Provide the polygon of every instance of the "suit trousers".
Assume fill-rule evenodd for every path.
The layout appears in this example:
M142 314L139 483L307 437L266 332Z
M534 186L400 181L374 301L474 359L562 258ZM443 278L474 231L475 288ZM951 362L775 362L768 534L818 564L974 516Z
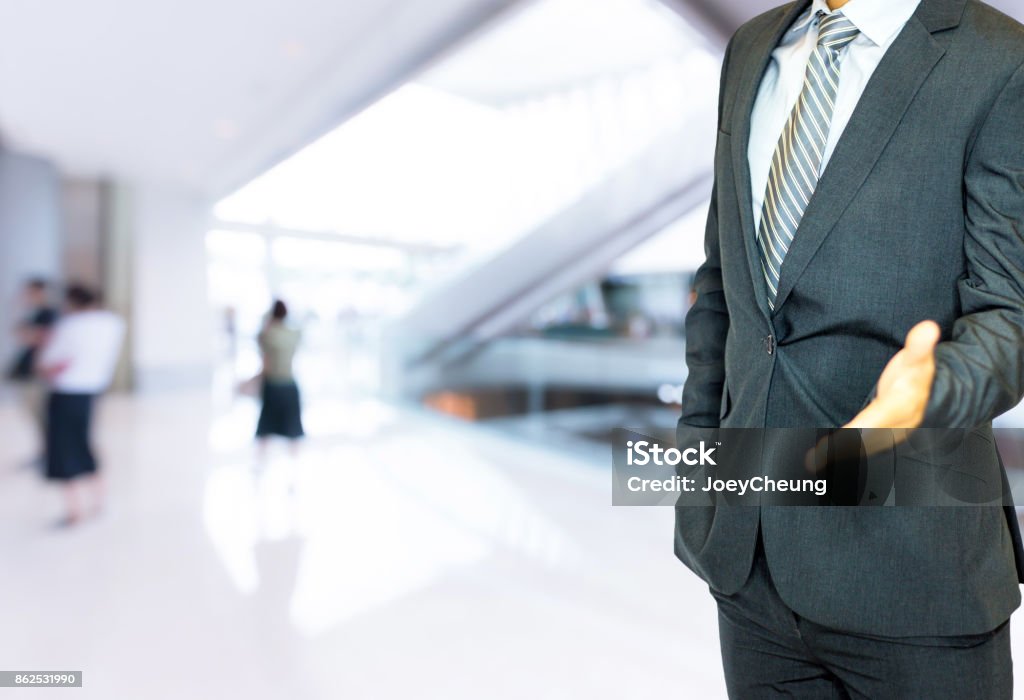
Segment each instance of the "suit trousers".
M772 581L759 534L753 568L745 585L733 595L723 595L711 589L718 605L722 657L729 697L734 700L756 700L774 698L902 700L965 700L1011 700L1013 681L1008 621L988 633L967 636L890 638L854 634L822 626L795 614L780 598Z

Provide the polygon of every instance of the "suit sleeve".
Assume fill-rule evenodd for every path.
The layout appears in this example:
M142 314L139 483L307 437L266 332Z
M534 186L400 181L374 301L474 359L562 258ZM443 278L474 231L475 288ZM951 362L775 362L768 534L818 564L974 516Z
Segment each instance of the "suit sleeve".
M959 286L962 314L955 322L949 338L936 348L936 374L924 421L924 426L967 428L986 422L1017 404L1024 393L1024 136L1024 66L1020 67L1002 90L979 132L965 168L964 188L966 228L965 249L967 271Z
M713 428L719 425L719 412L724 382L724 349L729 326L729 315L724 296L721 272L717 206L717 184L712 191L705 236L705 261L696 272L694 280L695 302L688 312L685 322L687 376L682 395L682 409L679 428L692 427ZM726 78L732 45L730 41L723 62L719 95L718 118L720 128L726 88Z

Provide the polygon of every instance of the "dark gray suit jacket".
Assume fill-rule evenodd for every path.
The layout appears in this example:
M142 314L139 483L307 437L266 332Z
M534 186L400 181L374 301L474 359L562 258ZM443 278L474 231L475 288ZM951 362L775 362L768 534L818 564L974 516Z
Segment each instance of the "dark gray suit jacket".
M976 0L923 0L873 75L822 176L782 267L775 313L769 313L755 240L747 150L753 102L773 48L809 2L802 0L761 15L740 28L728 46L723 67L713 196L706 233L706 261L696 275L697 300L686 321L688 375L677 437L680 443L700 438L703 429L722 427L836 427L850 420L866 403L885 364L902 346L907 331L920 320L934 319L944 331L926 426L972 428L991 441L991 418L1017 404L1024 388L1024 27ZM836 508L677 507L676 554L719 592L734 593L747 579L760 526L770 569L781 597L798 615L838 629L889 636L956 635L985 632L1004 622L1019 604L1018 569L1020 535L1010 508ZM980 468L1002 469L995 447L985 450Z

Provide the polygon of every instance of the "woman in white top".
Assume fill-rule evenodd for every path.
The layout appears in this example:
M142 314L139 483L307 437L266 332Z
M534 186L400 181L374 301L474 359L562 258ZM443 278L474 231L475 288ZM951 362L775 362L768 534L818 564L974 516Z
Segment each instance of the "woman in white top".
M97 464L90 442L90 432L95 398L109 387L114 375L124 335L124 323L117 315L97 307L97 294L84 287L75 285L68 288L66 295L67 312L57 323L37 362L38 371L48 383L50 393L47 407L46 478L63 483L67 511L62 525L73 525L83 517L82 499L86 490L93 493L92 511L97 512L101 508L102 490Z

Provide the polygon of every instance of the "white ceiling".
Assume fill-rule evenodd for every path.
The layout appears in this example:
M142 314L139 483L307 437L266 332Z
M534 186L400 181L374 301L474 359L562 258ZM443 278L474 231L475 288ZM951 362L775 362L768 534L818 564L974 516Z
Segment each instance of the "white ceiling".
M238 186L403 81L428 59L509 4L512 0L289 0L190 0L137 2L129 0L0 0L0 132L8 144L53 158L70 174L114 176L168 181L219 194Z
M702 37L681 17L656 0L544 0L523 5L507 14L501 24L462 48L457 55L436 65L419 78L418 82L480 102L500 104L569 88L591 79L624 74L636 69L645 69L659 61L685 58L695 45L706 46Z
M170 181L218 195L230 191L291 154L414 74L425 62L517 0L176 0L46 0L0 0L0 135L13 146L51 157L69 173ZM663 0L678 7L700 29L718 25L725 33L747 18L776 4L779 0ZM495 45L489 60L507 65L509 52L522 54L528 67L529 47ZM478 70L472 79L455 74L434 76L457 92L482 75ZM991 0L993 5L1024 19L1024 0ZM666 50L662 42L653 43L652 51ZM613 48L614 28L606 28Z

